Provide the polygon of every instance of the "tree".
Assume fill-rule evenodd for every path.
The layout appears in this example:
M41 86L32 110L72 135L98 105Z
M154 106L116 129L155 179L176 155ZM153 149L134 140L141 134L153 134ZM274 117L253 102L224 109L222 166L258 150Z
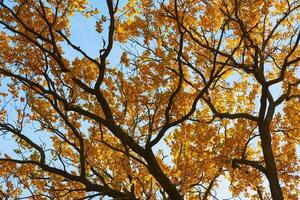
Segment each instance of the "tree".
M296 0L204 0L120 1L106 0L107 15L101 13L85 0L21 0L10 2L3 0L0 4L0 23L2 27L0 38L1 115L0 124L3 139L10 137L15 143L14 151L0 156L1 194L3 198L64 199L89 199L108 196L117 199L205 199L214 198L214 191L218 186L218 179L223 176L230 180L230 189L234 197L242 194L253 199L297 199L299 192L299 159L296 150L300 140L299 127L299 97L300 29L300 2ZM75 13L86 16L87 20L96 19L95 29L103 39L98 57L92 57L71 40L70 19ZM116 42L123 47L122 54L117 65L110 57ZM64 49L66 44L81 55L73 60L65 56ZM266 177L269 187L263 182Z

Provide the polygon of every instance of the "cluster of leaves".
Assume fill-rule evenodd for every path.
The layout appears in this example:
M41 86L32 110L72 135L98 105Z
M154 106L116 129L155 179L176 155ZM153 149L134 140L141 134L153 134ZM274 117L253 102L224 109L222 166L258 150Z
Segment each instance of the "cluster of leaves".
M300 2L296 0L168 0L157 1L153 0L129 0L125 3L111 0L106 0L107 16L98 12L87 0L19 0L12 3L5 0L0 3L0 65L1 91L0 129L3 139L10 137L15 144L14 151L0 156L0 195L5 198L62 199L89 199L108 196L117 199L204 199L215 198L214 192L221 178L230 181L230 190L233 196L243 195L252 199L297 199L299 192L299 156L296 151L300 141L299 122L300 75L298 71L300 62ZM99 50L98 57L93 58L70 40L70 18L75 14L85 15L87 19L96 18L95 29L103 38L103 45ZM119 63L110 62L109 56L117 41L123 50ZM68 45L82 56L71 60L65 56L62 45Z

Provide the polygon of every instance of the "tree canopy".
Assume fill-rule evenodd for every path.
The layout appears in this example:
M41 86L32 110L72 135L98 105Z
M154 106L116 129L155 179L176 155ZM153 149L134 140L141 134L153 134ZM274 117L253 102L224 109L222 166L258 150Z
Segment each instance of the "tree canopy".
M230 182L229 190L234 198L240 195L250 199L295 199L299 198L300 170L299 154L300 134L300 67L300 0L130 0L126 1L112 0L92 2L85 0L1 0L0 5L0 130L2 143L14 143L12 148L0 147L0 194L1 198L62 199L89 199L96 198L131 199L216 199L215 192L223 178ZM82 15L87 19L95 22L95 30L101 40L96 57L81 48L71 37L70 21L74 15ZM81 55L73 59L66 55L66 48ZM102 4L103 10L95 9L95 4ZM114 48L120 48L121 53L114 53ZM90 37L82 30L82 37Z

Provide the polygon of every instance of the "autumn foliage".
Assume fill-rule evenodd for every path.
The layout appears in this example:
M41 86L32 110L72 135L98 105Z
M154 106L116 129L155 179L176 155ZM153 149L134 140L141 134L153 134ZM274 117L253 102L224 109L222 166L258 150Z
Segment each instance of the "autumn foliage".
M228 189L234 198L239 196L250 199L295 199L299 198L300 170L299 156L300 132L300 45L300 0L140 0L100 0L92 3L86 0L1 0L0 5L0 118L1 144L8 144L0 147L0 197L10 199L24 198L31 199L88 199L104 197L116 199L214 199L220 183L225 180L231 184ZM98 46L99 54L94 58L71 39L72 34L70 21L74 15L82 15L95 23L95 29L102 41ZM81 55L73 59L66 55L66 48ZM90 37L83 32L81 37ZM101 9L94 9L100 4Z

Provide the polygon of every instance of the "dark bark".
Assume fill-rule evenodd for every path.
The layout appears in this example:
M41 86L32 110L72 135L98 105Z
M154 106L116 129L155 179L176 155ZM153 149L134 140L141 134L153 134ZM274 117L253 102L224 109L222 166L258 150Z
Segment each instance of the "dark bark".
M152 151L148 151L148 153L144 157L148 164L148 170L159 183L166 192L171 200L183 200L183 198L175 186L166 175L162 170L157 161Z
M259 128L260 135L261 139L261 144L263 152L264 159L266 167L266 176L268 180L271 192L272 199L275 200L283 200L283 196L281 187L279 183L278 173L277 172L275 159L274 154L272 150L271 139L271 135L268 129L268 127L266 127L262 124Z
M271 195L274 200L283 200L283 194L280 185L277 171L275 157L272 148L272 140L271 136L270 125L274 115L276 105L270 93L268 86L264 85L262 85L262 92L261 99L260 103L261 103L260 107L259 116L258 128L261 141L261 146L263 151L263 155L265 163L266 173L265 173L269 183L271 192ZM269 105L267 103L268 101Z

